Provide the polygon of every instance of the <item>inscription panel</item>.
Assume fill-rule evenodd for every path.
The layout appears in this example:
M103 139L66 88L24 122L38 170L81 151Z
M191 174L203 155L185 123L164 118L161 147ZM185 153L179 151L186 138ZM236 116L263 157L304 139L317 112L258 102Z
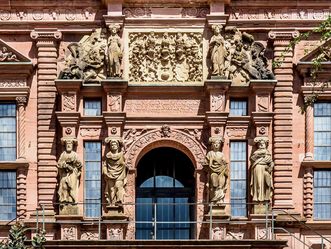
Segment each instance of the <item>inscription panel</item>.
M129 115L136 115L147 114L151 116L158 116L161 114L166 116L177 115L175 114L182 115L197 115L203 113L204 109L204 101L200 99L127 99L125 102L124 111Z

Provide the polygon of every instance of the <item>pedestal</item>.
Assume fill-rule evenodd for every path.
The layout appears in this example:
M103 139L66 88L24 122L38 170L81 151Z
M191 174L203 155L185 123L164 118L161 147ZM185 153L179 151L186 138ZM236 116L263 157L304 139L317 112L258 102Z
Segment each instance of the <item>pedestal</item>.
M249 217L251 217L252 224L254 225L254 229L255 237L256 240L268 240L272 239L271 233L271 229L272 215L270 214L253 214Z
M230 216L226 213L226 206L225 204L221 204L216 206L211 206L208 215L206 215L206 219L208 223L209 221L210 226L209 233L209 238L213 240L224 240L226 236L227 232L227 225Z
M107 211L108 212L104 213L103 220L107 221L106 222L106 227L107 231L106 232L107 236L106 239L109 240L123 240L125 237L128 225L128 217L124 215L124 211L123 207L119 206L108 206L106 207Z
M253 212L254 214L258 214L265 215L265 214L270 212L271 208L271 204L269 202L268 205L265 203L258 203L253 205Z
M61 227L61 240L78 240L78 239L80 236L80 226L79 222L83 219L83 217L78 215L57 215L56 218L57 223L59 223Z
M71 215L69 216L75 215L79 215L79 207L77 205L71 204L60 204L60 208L59 213L61 215Z

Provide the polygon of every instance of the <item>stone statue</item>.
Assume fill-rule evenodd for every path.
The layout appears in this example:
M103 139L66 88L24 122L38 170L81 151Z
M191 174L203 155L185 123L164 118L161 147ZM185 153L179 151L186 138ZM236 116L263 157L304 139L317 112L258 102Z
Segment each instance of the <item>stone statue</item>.
M220 151L223 140L221 137L209 137L209 144L211 144L211 150L207 153L206 157L206 161L208 166L209 178L210 198L210 202L216 204L220 204L224 202L225 193L227 189L228 173L228 164L225 159L223 153Z
M258 202L271 201L272 196L273 192L273 178L272 174L274 165L271 154L267 149L269 141L267 137L257 137L254 139L254 143L257 144L258 148L250 157L251 163L251 173L250 188L250 192L252 196L252 200Z
M102 171L104 176L105 184L106 182L105 191L105 195L106 201L109 206L115 206L124 203L125 190L125 186L127 182L127 168L125 164L124 155L122 150L123 146L122 138L115 138L109 137L105 139L105 143L109 143L110 147L110 151L106 155L105 162L104 162Z
M61 141L65 146L65 150L60 156L57 166L58 167L59 183L58 191L59 201L62 204L74 204L78 202L78 191L80 179L82 168L82 164L78 157L76 152L73 149L74 144L77 144L77 140L73 138L62 138Z
M85 81L99 81L106 78L104 69L105 65L105 53L107 45L106 34L105 30L101 29L96 29L91 35L87 35L82 38L78 43L72 43L68 45L65 58L65 63L64 68L59 75L59 79L81 79Z
M221 34L222 24L221 26L217 25L213 25L212 28L214 34L211 38L209 45L209 46L211 50L211 59L213 66L212 75L221 76L223 76L224 72L225 61L226 51L224 45L224 39L222 35Z
M20 60L18 60L16 55L9 51L8 51L7 47L4 46L4 48L3 46L1 51L0 49L0 62L11 62L15 61L16 62Z
M110 35L108 39L108 73L110 77L119 77L122 75L121 68L122 55L121 40L118 34L120 27L115 25L113 25L109 27L110 31Z

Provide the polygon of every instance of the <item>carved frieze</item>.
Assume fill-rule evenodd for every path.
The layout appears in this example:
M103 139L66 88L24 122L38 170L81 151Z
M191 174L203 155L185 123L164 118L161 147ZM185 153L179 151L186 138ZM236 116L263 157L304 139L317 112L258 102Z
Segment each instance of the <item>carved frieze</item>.
M5 46L3 46L0 50L0 62L15 62L19 61L16 55L12 52L8 51L8 48Z
M128 18L149 18L152 16L153 12L158 12L159 8L141 7L125 7L127 8L123 8L123 15L125 15L127 19ZM171 8L174 10L179 10L181 15L181 17L186 18L193 18L191 17L200 18L204 18L210 13L210 9L207 7L186 7L182 8Z
M72 226L73 227L63 227L62 230L62 240L76 240L77 236L77 228Z
M226 133L228 137L239 138L245 138L247 134L247 128L245 127L227 127L226 129Z
M0 87L7 88L25 87L26 85L26 81L24 80L0 80Z
M198 82L202 81L202 33L185 33L151 32L149 33L130 33L129 38L129 54L130 72L129 77L130 81L137 82Z
M127 99L125 103L124 110L128 115L133 114L138 114L147 113L151 115L164 114L198 114L202 109L204 105L203 101L199 99Z
M75 111L76 107L76 103L75 100L76 96L75 93L63 93L62 96L63 103L62 105L63 111Z
M100 239L98 237L98 233L94 232L93 232L85 231L87 232L83 232L81 235L81 240L96 240Z
M36 21L34 22L46 21L50 22L55 21L62 21L67 22L74 21L93 21L96 17L103 13L98 13L97 9L87 8L69 8L71 9L65 8L56 8L50 9L44 8L42 9L22 9L0 10L0 22L13 21L18 21L22 22L27 21Z
M80 135L83 137L91 138L94 137L99 137L104 135L104 130L100 128L81 128L80 131Z
M123 8L123 16L124 14L127 18L142 17L151 17L151 8L146 7L136 7L138 8L130 7L132 8L126 7L128 8Z
M255 8L256 9L236 8L229 8L230 16L230 20L288 20L322 20L327 18L331 13L329 9L313 9L297 8L291 9L283 8L279 9L275 8L271 9Z

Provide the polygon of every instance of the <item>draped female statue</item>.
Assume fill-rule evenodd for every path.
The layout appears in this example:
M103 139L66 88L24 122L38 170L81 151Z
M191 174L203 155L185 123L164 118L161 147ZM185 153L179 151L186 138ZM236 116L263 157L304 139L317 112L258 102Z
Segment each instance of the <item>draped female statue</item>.
M108 39L108 68L109 76L112 77L120 77L121 75L121 65L122 55L121 40L118 34L119 29L120 28L114 25L109 27L110 31L110 35Z
M258 149L253 153L250 158L251 162L251 172L250 191L252 196L252 200L260 202L269 201L271 200L273 192L273 181L272 174L274 165L271 154L267 149L269 141L267 137L257 137L254 139L254 143L257 144Z
M211 38L209 45L209 46L211 50L211 60L213 65L212 68L212 75L221 76L225 75L224 74L225 61L226 51L224 45L224 39L221 33L222 26L217 25L213 25L212 28L214 34Z
M103 171L104 179L106 184L105 189L105 195L106 201L109 206L113 206L118 205L124 202L125 190L125 186L127 182L127 168L125 164L124 155L122 150L123 146L122 140L119 138L106 138L105 142L110 144L110 151L106 155L105 161L103 165Z
M59 181L59 186L58 190L59 202L65 204L70 204L68 203L74 204L78 202L77 198L80 178L82 168L82 164L78 157L76 152L73 149L74 144L77 144L77 140L73 138L68 138L64 139L61 139L62 143L65 144L65 151L61 154L57 165L58 169Z
M228 170L228 164L225 159L223 154L220 150L223 139L220 137L211 137L209 140L209 144L211 144L211 150L206 154L206 159L208 166L209 178L210 198L210 202L216 204L220 204L224 202L225 193L227 188Z

